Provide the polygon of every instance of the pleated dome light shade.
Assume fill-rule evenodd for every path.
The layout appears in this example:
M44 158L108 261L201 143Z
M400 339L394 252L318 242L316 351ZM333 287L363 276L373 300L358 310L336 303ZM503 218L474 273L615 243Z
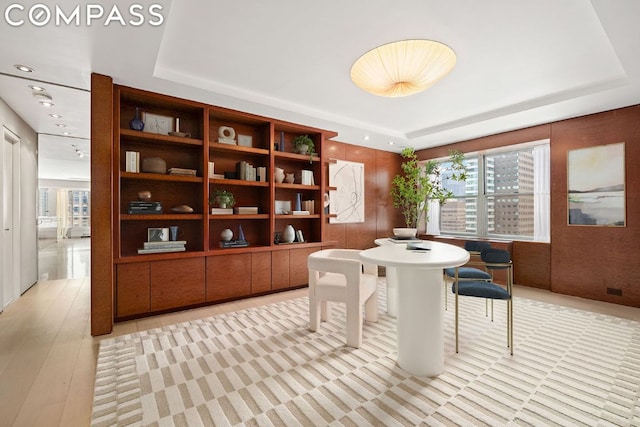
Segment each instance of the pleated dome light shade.
M456 56L454 51L448 46L438 42L429 40L404 40L383 45L369 51L363 55L353 64L350 74L352 81L362 89L376 95L388 97L399 97L411 95L427 89L449 73L454 67L456 63Z

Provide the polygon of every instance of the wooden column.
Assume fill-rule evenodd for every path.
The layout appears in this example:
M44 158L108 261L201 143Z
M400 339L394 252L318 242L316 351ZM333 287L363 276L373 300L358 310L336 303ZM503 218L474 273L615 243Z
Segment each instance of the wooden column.
M91 263L91 332L93 336L111 333L113 326L114 271L113 262L112 219L111 215L112 207L112 172L113 157L112 153L113 137L113 83L110 77L92 73L91 82Z

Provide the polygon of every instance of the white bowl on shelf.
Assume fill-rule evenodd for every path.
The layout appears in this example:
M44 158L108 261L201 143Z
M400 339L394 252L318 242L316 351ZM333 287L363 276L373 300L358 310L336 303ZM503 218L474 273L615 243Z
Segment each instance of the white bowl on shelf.
M417 233L417 228L393 228L393 232L395 237L398 238L410 239L415 237Z

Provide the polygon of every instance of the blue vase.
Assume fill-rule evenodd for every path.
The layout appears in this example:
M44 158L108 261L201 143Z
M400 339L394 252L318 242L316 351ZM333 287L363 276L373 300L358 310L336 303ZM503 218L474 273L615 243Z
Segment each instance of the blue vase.
M297 193L296 195L295 208L296 211L300 211L302 210L301 203L301 193Z
M142 131L144 128L144 123L140 117L140 108L136 106L136 110L134 118L129 122L130 129L138 131Z

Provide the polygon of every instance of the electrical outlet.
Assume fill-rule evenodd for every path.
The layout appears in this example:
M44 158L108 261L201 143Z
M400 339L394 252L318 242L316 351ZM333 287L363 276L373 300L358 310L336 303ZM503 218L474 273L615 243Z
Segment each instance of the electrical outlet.
M607 287L607 294L611 295L622 296L622 290L617 288L613 288Z

